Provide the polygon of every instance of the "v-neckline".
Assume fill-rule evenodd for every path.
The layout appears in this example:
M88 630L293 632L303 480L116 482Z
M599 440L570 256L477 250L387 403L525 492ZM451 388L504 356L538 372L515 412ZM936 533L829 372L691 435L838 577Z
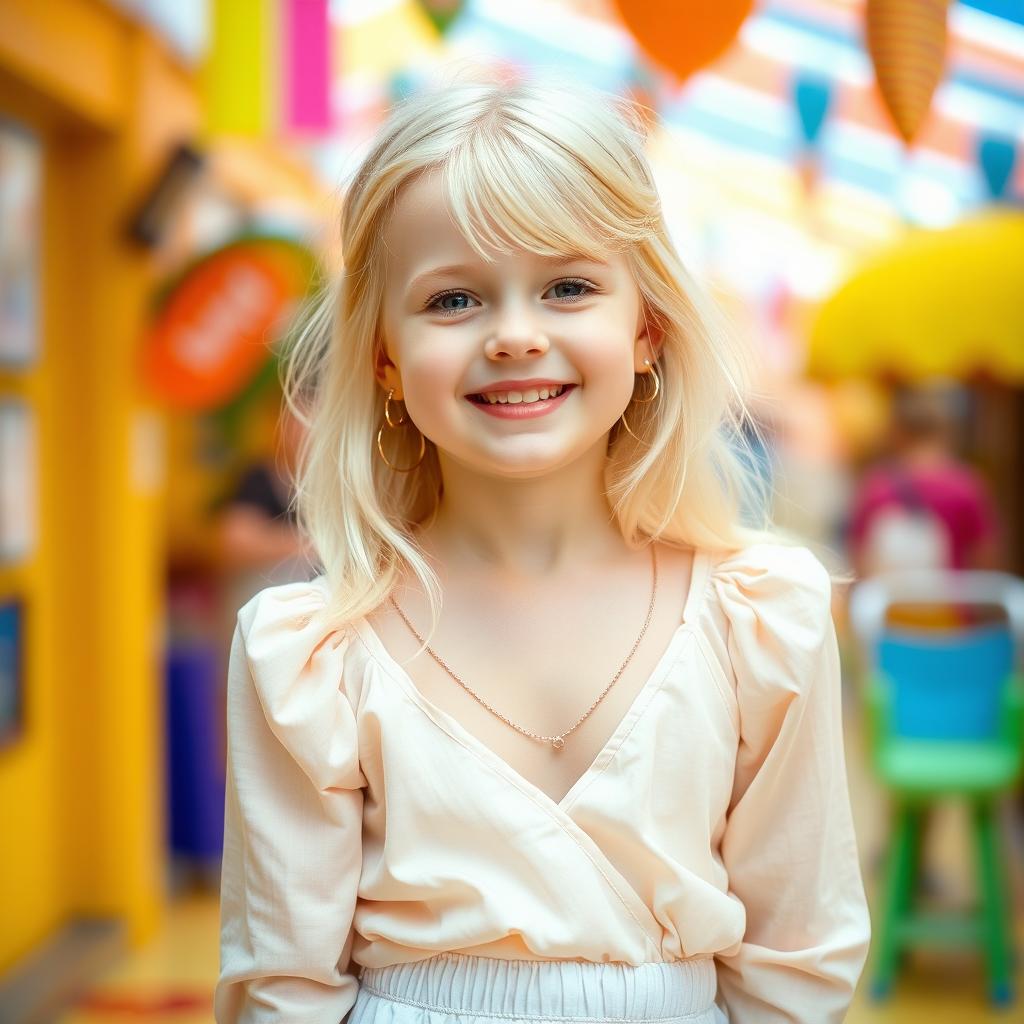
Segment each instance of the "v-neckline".
M353 621L354 628L378 666L397 682L419 708L457 742L468 747L515 785L534 795L557 814L568 815L568 810L582 792L609 763L656 691L661 685L678 659L677 652L683 638L693 634L699 600L706 584L707 554L703 549L695 549L692 561L689 587L684 606L683 621L677 626L654 668L605 742L582 773L560 799L556 800L538 785L527 778L473 733L454 716L437 705L424 695L408 673L391 654L365 616Z

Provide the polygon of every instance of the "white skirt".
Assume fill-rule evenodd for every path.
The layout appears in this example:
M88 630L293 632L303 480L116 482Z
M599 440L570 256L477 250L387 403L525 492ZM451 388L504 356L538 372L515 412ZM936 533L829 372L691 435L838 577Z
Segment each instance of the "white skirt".
M379 968L362 968L358 996L346 1024L495 1024L495 1020L600 1022L615 1021L704 1024L728 1024L728 1016L715 1002L717 978L713 957L636 966L620 962L601 963L572 960L508 960L444 952L422 960Z

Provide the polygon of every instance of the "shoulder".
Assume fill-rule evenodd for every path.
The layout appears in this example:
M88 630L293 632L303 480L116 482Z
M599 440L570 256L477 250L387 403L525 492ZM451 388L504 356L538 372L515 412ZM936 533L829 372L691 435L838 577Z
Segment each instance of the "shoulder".
M355 745L355 707L359 694L353 694L345 664L353 631L332 621L328 590L322 576L309 581L277 585L263 589L237 612L236 646L228 685L230 721L233 700L243 700L242 691L254 691L270 728L315 782L323 782L322 773L348 764Z
M744 691L799 691L813 680L818 661L832 634L831 600L832 582L827 568L807 546L762 541L725 555L714 556L710 572L709 617L715 645Z
M327 583L322 576L311 580L275 585L261 590L240 609L237 616L238 628L248 663L258 684L274 689L280 685L280 680L293 676L313 661L338 660L348 647L353 631L350 624L339 624L333 617Z
M246 643L246 650L251 653L253 648L265 643L278 643L292 634L309 628L315 618L325 627L328 602L328 591L324 578L318 577L311 580L286 583L267 587L261 590L239 609L237 617L241 633Z
M769 604L783 603L794 610L806 605L811 607L830 606L832 581L828 570L818 557L805 545L766 541L752 544L736 551L712 554L711 582L720 596Z

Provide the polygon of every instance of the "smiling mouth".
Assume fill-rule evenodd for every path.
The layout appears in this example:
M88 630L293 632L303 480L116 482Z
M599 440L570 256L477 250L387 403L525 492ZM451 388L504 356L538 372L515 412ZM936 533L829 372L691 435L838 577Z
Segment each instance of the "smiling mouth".
M504 401L500 400L491 401L483 394L471 394L466 396L470 401L487 406L499 405L506 406L542 404L548 401L552 401L575 388L576 384L564 384L559 387L557 394L552 394L547 397L540 397L528 401L524 400L524 395L530 391L548 390L546 389L526 389L522 392L503 392L504 397L510 394L518 394L523 397L511 401L506 397Z

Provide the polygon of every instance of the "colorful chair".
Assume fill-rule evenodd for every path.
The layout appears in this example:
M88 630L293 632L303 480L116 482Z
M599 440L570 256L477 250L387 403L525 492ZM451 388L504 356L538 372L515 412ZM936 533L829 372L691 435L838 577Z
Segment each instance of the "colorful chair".
M1000 1007L1015 1000L1010 977L1013 958L1011 903L998 828L998 802L1019 781L1024 763L1024 679L1016 670L1024 644L1024 582L1005 573L923 571L884 575L863 581L854 588L850 603L851 622L869 664L867 684L868 744L872 768L891 796L892 825L881 905L876 906L871 991L877 1000L891 992L902 954L916 945L979 946L985 953L990 1001ZM927 912L915 906L914 892L921 859L921 822L928 805L951 799L966 800L972 824L980 908L969 915ZM944 606L961 612L983 606L1000 606L1006 621L935 630L891 625L889 611L894 605Z

